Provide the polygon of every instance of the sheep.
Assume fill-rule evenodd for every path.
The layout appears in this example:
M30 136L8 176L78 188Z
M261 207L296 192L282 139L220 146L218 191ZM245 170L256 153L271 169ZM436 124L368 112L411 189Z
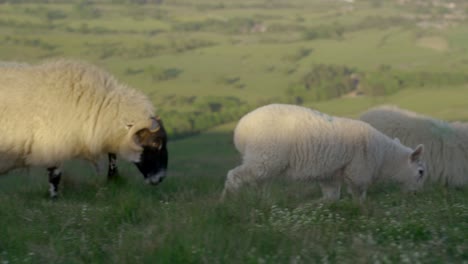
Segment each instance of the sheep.
M237 190L241 185L258 180L280 176L295 180L313 180L318 182L321 188L323 201L337 201L340 197L341 184L345 182L354 199L361 201L365 200L368 187L375 181L381 179L389 179L401 183L403 188L410 191L421 189L425 179L424 162L421 158L424 149L424 145L419 145L413 150L379 132L366 123L356 120L331 116L314 110L299 106L283 104L271 104L256 109L241 118L234 131L234 144L242 158L242 164L229 171L226 178L221 200L225 199L227 193L231 193Z
M361 115L360 119L368 123L378 130L391 137L396 137L400 139L404 145L414 146L421 141L427 147L423 157L428 163L427 171L429 182L450 187L461 187L467 185L468 181L468 124L457 122L451 123L429 117L396 107L387 105L374 108L369 110Z
M50 197L56 197L61 176L61 166L64 161L77 158L84 159L96 164L103 155L108 154L110 162L108 176L111 177L117 173L115 162L117 156L134 163L143 175L147 183L156 185L164 179L168 163L167 136L161 119L155 115L154 107L144 94L124 84L119 83L111 74L93 65L79 61L62 59L33 65L23 64L4 64L0 69L0 163L0 175L16 168L38 166L46 167L49 171Z

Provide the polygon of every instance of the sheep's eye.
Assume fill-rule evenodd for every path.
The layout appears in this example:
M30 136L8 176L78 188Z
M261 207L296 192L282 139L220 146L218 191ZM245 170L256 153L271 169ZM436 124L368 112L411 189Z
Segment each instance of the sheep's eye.
M422 169L420 169L418 170L419 176L418 180L421 180L423 178L424 174L424 170Z
M151 143L151 146L156 148L160 148L162 146L162 142L161 139L156 139L155 141Z

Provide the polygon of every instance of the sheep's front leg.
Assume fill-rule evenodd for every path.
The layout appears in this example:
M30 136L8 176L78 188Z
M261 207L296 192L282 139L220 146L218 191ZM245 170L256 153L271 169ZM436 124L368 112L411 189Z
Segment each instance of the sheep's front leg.
M58 194L58 186L60 182L62 173L60 169L57 167L51 167L47 168L48 172L50 188L49 189L49 193L51 198L56 198Z
M265 171L260 169L257 167L253 167L253 169L251 165L241 165L229 171L226 179L224 189L221 196L221 201L223 201L228 193L233 193L237 191L241 186L247 183L252 183L256 181L265 177Z
M366 159L359 155L355 156L356 160L352 161L350 165L345 169L344 174L344 180L348 188L348 192L353 196L353 200L357 201L362 204L366 199L367 190L370 185L372 181L372 167L368 166L369 164L362 161Z
M348 193L350 193L355 201L357 201L362 204L366 200L367 188L363 187L360 187L351 183L348 183Z
M220 200L223 201L225 200L227 193L231 192L235 192L242 184L242 174L244 170L242 166L239 166L229 171L227 175L224 187Z
M321 201L328 202L333 202L339 200L341 192L341 188L342 182L339 180L334 179L332 180L323 180L319 182L320 188L321 186L322 196Z
M108 170L108 180L115 179L115 178L118 173L117 161L117 157L116 154L112 153L109 153L108 156L109 161Z

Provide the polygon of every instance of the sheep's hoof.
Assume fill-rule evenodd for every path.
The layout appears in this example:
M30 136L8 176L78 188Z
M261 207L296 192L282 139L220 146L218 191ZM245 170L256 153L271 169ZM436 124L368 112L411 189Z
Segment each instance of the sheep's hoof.
M50 200L54 201L58 199L59 196L58 193L53 194L49 192L45 195L44 196Z
M226 199L226 194L224 191L219 198L218 202L220 203L224 203L224 202Z
M113 169L108 171L107 179L110 181L115 180L115 179L120 177L119 173L117 168L115 168Z
M54 184L50 184L49 193L49 197L52 199L56 199L58 196L57 188Z
M58 198L58 194L56 191L55 193L51 193L49 194L49 198L52 200L56 200Z

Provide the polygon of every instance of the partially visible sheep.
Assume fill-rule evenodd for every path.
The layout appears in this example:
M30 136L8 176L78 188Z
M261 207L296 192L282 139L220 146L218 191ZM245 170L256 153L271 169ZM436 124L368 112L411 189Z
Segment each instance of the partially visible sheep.
M391 139L364 122L345 118L333 117L307 108L291 105L273 104L258 108L241 118L234 131L234 140L235 146L242 156L242 164L228 172L222 199L229 192L235 191L244 183L271 177L281 176L299 180L314 180L319 182L325 200L339 200L342 181L346 182L353 196L361 200L365 199L367 188L377 179L392 179L403 184L406 189L411 190L419 189L423 185L424 179L424 163L420 158L424 150L421 144L413 150Z
M399 138L403 144L410 146L414 146L419 143L423 143L426 148L424 154L424 158L428 163L428 177L430 181L452 187L460 187L468 184L468 125L459 122L455 123L449 123L392 106L382 106L370 110L361 115L360 119L368 123L380 131L389 136Z
M109 176L117 171L114 166L116 155L135 163L149 183L157 184L165 177L167 165L166 133L162 123L155 115L154 108L149 99L140 92L120 83L108 73L94 66L81 62L65 60L60 60L37 65L17 64L1 64L0 73L0 174L19 167L43 166L49 169L50 195L57 196L57 188L61 174L59 167L64 161L75 158L83 158L94 163L103 155L108 153L111 164Z

